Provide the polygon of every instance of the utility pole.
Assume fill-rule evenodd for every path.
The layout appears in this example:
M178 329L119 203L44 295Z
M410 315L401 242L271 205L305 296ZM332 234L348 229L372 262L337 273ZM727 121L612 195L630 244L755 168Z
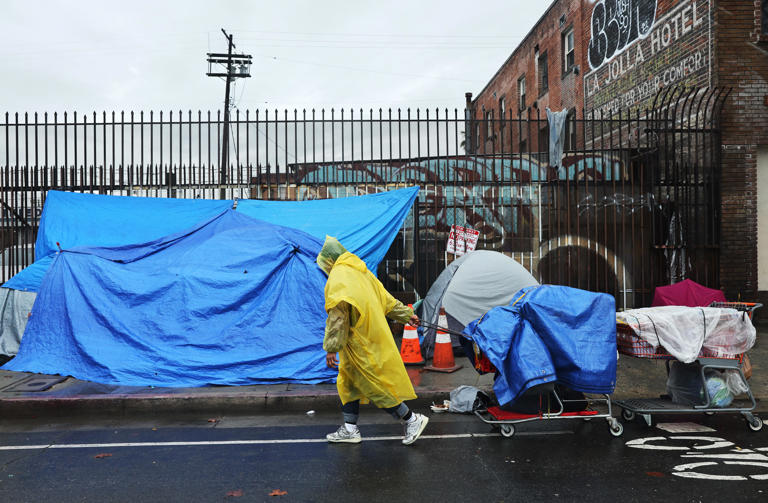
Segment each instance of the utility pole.
M226 188L229 157L230 91L230 84L237 78L245 78L250 77L250 66L252 62L252 56L243 54L232 54L235 47L233 40L233 35L229 34L223 28L221 30L228 42L228 50L226 54L218 53L207 53L209 70L206 75L212 77L225 77L224 122L222 138L222 146L220 170L220 199L226 199ZM223 65L226 69L225 73L211 71L214 65Z

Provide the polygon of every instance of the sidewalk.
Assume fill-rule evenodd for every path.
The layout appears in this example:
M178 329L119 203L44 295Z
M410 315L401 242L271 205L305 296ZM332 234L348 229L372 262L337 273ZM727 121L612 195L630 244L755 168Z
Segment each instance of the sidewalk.
M159 388L104 385L75 379L0 370L0 418L45 417L63 417L73 415L180 414L194 413L216 415L253 414L270 410L310 410L338 406L335 384L307 385L286 384L239 386L215 386L196 388ZM451 390L462 384L475 386L489 392L492 386L492 375L480 376L469 364L466 358L457 356L456 361L464 366L454 373L425 372L422 367L407 367L421 404L439 403L448 398ZM612 399L639 398L653 398L665 392L666 371L663 361L634 358L621 355L618 363L617 384ZM758 401L757 412L768 412L768 338L768 327L758 327L758 343L749 353L753 368L753 375L750 381L752 391ZM43 387L61 379L42 391L30 391L36 387Z
M61 379L61 377L0 370L0 417L62 416L82 414L119 415L133 413L159 413L252 414L268 410L309 410L340 406L335 384L304 385L296 384L253 385L247 386L215 386L191 388L163 388L103 385L69 377L43 391L30 391L23 388ZM420 401L427 404L448 399L451 390L462 384L472 385L487 391L491 389L492 375L481 376L470 366L465 358L457 356L457 362L463 365L457 372L447 373L425 371L422 366L406 367Z

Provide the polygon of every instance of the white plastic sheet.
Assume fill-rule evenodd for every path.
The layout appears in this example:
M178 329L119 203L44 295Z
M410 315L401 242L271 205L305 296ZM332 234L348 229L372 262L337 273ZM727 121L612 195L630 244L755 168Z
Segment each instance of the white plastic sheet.
M19 346L28 320L28 316L34 303L37 293L4 288L0 288L0 355L7 356L15 356L18 352Z
M735 309L724 308L669 306L629 310L617 313L617 320L628 324L637 336L656 348L660 346L677 359L688 364L694 361L704 347L723 357L732 357L747 351L755 345L756 331L748 315Z

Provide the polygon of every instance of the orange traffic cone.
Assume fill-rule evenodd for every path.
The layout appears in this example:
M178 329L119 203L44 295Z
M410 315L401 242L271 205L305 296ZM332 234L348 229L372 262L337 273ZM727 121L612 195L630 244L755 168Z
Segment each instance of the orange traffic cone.
M459 369L463 366L455 363L450 335L439 329L437 329L434 351L432 364L425 367L426 370L436 371L450 373ZM447 324L444 309L441 307L438 325L444 328Z
M418 334L416 328L406 323L404 326L400 352L402 361L406 365L421 365L425 363L424 359L422 357ZM411 304L408 306L412 308Z

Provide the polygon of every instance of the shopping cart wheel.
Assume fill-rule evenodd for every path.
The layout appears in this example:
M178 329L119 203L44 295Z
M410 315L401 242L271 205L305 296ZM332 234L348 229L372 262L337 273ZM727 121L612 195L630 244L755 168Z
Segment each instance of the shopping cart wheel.
M748 427L753 431L759 431L761 430L763 426L763 422L760 418L756 416L752 416L751 420L747 420Z
M503 437L509 438L513 436L515 432L515 428L514 425L510 424L504 424L500 426L500 430Z
M635 412L627 409L622 409L622 416L626 421L630 422L634 420L636 416Z
M613 436L618 437L622 435L623 433L623 425L618 421L614 419L610 424L610 431Z

